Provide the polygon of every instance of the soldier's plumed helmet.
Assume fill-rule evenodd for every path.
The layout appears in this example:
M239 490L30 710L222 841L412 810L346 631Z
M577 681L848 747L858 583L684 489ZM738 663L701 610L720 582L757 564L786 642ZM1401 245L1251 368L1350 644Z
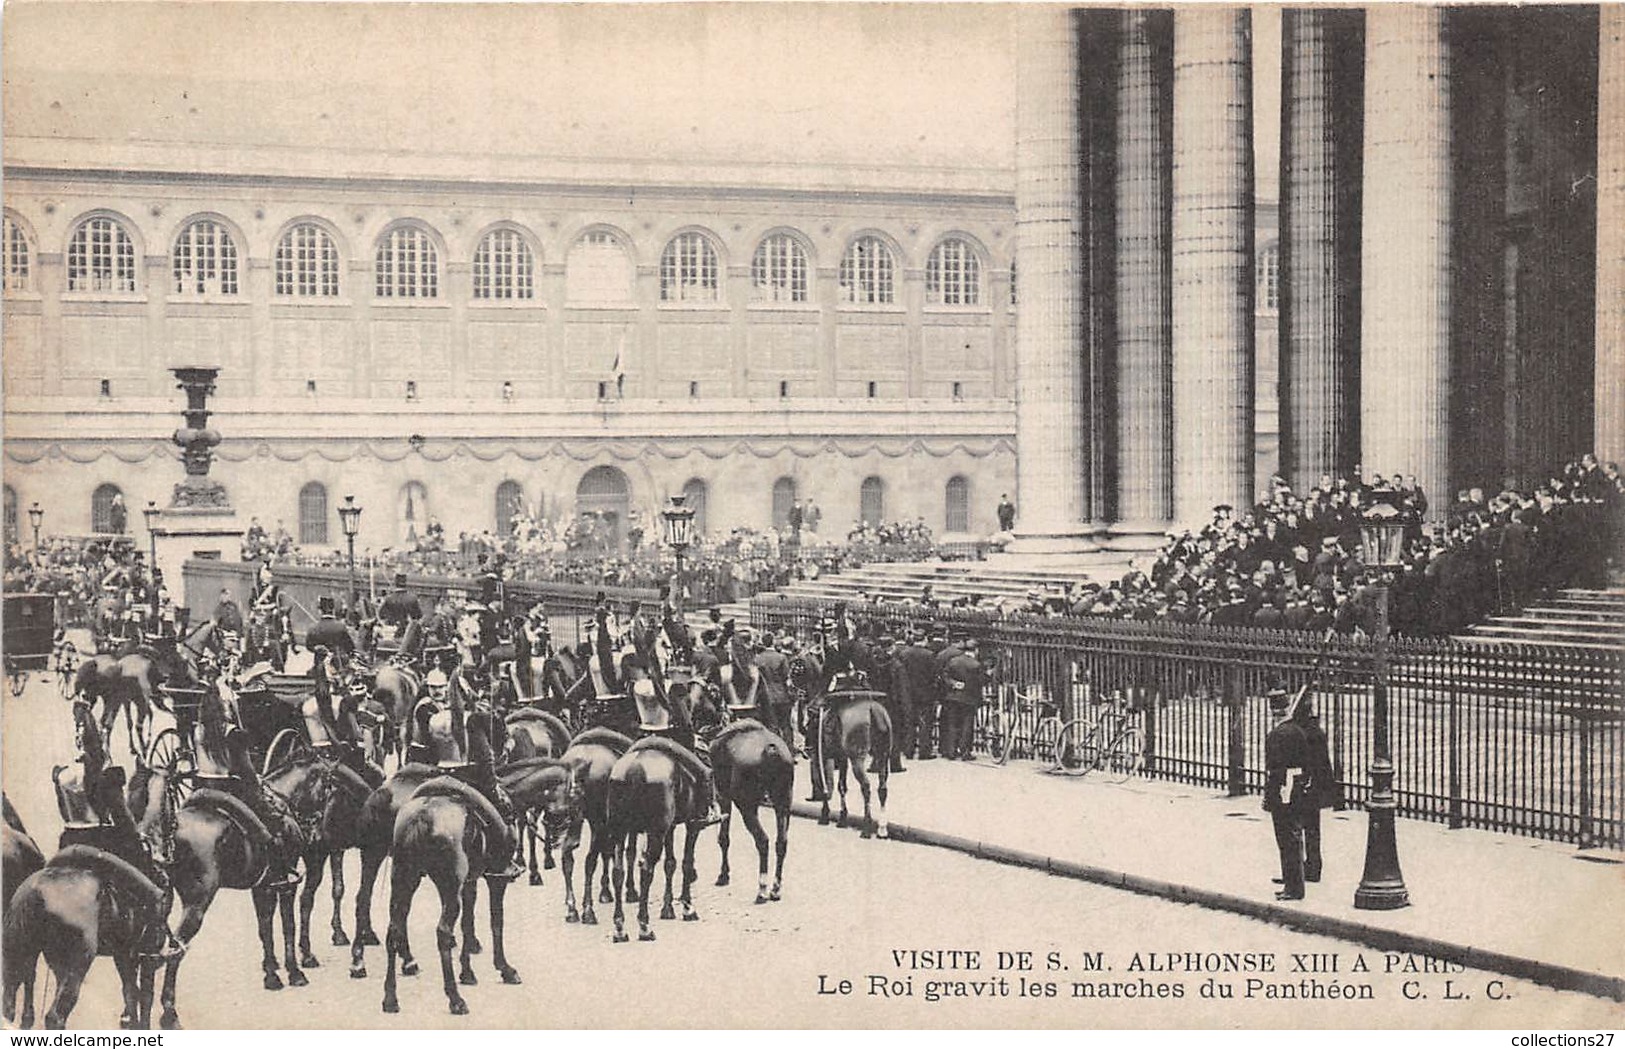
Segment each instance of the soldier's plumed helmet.
M425 682L426 686L432 689L449 687L449 678L445 671L438 668L430 671L426 677Z

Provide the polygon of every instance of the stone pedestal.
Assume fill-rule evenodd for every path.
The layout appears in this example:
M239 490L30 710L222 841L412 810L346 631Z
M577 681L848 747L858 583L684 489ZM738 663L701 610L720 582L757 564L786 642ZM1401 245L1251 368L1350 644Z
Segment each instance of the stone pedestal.
M241 560L241 543L246 530L235 511L228 507L201 509L164 509L153 531L158 568L162 572L172 599L191 610L193 621L212 612L217 598L217 593L193 593L189 582L184 581L183 566L187 560L197 558L236 562Z

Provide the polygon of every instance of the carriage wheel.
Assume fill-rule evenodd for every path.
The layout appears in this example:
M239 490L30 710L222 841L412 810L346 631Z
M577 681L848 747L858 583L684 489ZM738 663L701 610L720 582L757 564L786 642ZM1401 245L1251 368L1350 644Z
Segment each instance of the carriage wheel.
M269 775L271 771L282 767L297 756L303 755L307 756L313 753L300 733L291 728L284 728L276 734L267 748L261 770L261 776Z
M147 764L154 769L162 769L166 775L167 790L177 812L195 788L195 762L181 735L174 728L166 728L157 735L148 749Z
M1121 783L1143 771L1145 742L1143 733L1138 727L1130 727L1115 739L1101 760L1101 767L1112 782Z
M1084 775L1094 766L1095 748L1093 737L1093 725L1088 719L1076 719L1063 724L1057 734L1053 750L1051 771L1071 775Z

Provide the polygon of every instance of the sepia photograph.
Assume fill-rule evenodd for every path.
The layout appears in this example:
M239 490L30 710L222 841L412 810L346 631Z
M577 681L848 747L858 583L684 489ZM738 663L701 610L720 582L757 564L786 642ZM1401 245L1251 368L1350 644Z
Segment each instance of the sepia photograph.
M4 518L0 972L7 1043L31 1029L152 1032L105 1045L163 1046L167 1031L435 1033L502 1030L1522 1031L1511 1045L1607 1046L1625 1022L1625 277L1625 5L929 3L283 3L264 0L11 0L0 14Z

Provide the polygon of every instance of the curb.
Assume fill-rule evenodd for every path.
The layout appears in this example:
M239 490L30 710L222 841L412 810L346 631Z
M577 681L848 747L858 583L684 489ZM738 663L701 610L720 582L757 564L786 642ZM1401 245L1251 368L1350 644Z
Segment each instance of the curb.
M1340 917L1317 914L1264 901L1026 851L990 842L983 842L894 821L889 826L890 839L951 850L996 863L1042 871L1059 876L1263 920L1297 931L1351 941L1376 949L1420 954L1562 990L1625 1002L1625 979L1456 943ZM797 799L792 805L792 814L805 819L818 819L820 807Z

